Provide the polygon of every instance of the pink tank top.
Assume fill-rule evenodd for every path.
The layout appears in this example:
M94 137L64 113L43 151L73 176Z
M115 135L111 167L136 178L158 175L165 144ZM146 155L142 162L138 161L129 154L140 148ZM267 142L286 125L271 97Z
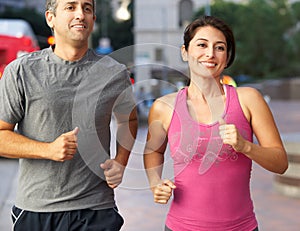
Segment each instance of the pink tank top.
M235 152L230 145L224 145L219 135L219 123L217 122L210 124L199 124L190 116L187 105L187 88L183 88L178 94L175 102L174 111L168 133L168 138L171 154L174 164L174 173L176 189L174 191L174 197L167 217L166 224L172 231L251 231L257 227L257 223L253 209L253 204L250 194L250 180L252 165L252 160L241 153ZM253 136L252 130L241 108L235 87L226 85L226 103L223 118L228 124L235 124L243 137L252 142Z

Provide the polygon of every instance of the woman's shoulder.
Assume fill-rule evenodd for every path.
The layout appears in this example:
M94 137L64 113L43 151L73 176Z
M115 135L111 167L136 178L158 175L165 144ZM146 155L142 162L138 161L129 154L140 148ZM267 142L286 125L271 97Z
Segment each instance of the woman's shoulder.
M177 94L177 92L173 92L175 93L168 94L158 98L155 100L150 110L149 117L149 121L160 121L163 125L166 131L167 130L173 114L174 107Z
M172 106L170 105L174 106L175 100L178 92L173 92L175 93L171 93L160 97L155 100L155 103L162 106L164 105L165 106L167 105Z
M243 100L244 101L252 101L263 99L263 97L261 93L258 89L251 87L236 87L239 98Z
M243 110L246 117L250 120L250 118L253 113L253 111L260 110L264 111L265 110L268 108L267 104L263 96L260 91L255 88L251 87L238 87L237 90L237 92L240 104Z

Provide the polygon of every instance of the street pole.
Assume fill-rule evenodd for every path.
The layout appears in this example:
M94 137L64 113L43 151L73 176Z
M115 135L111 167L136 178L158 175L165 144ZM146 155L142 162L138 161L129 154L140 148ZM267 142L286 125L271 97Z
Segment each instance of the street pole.
M210 16L211 14L210 1L211 0L207 0L206 6L205 9L205 15Z

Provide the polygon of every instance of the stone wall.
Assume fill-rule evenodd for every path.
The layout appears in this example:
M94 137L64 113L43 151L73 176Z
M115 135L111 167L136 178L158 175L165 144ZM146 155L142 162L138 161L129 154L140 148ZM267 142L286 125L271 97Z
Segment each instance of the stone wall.
M284 145L286 149L288 157L289 162L289 166L286 172L282 175L275 175L274 178L274 186L276 190L284 195L297 198L300 198L300 147L300 143L298 142L294 142L284 141Z
M264 95L269 95L272 99L293 100L300 100L300 77L296 77L298 78L283 79L279 80L269 80L265 81L260 84L260 89Z

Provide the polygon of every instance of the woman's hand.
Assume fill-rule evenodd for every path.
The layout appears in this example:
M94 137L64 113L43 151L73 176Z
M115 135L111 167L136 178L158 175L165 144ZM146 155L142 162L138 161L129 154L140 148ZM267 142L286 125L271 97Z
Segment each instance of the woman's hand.
M172 195L173 190L176 188L175 184L171 181L167 179L166 179L161 182L161 183L156 185L151 188L153 193L154 201L154 202L162 204L166 204Z
M225 124L225 122L220 122L219 133L222 139L224 144L226 144L231 145L233 149L237 152L239 152L244 153L248 151L248 141L243 138L240 134L238 130L234 124Z

